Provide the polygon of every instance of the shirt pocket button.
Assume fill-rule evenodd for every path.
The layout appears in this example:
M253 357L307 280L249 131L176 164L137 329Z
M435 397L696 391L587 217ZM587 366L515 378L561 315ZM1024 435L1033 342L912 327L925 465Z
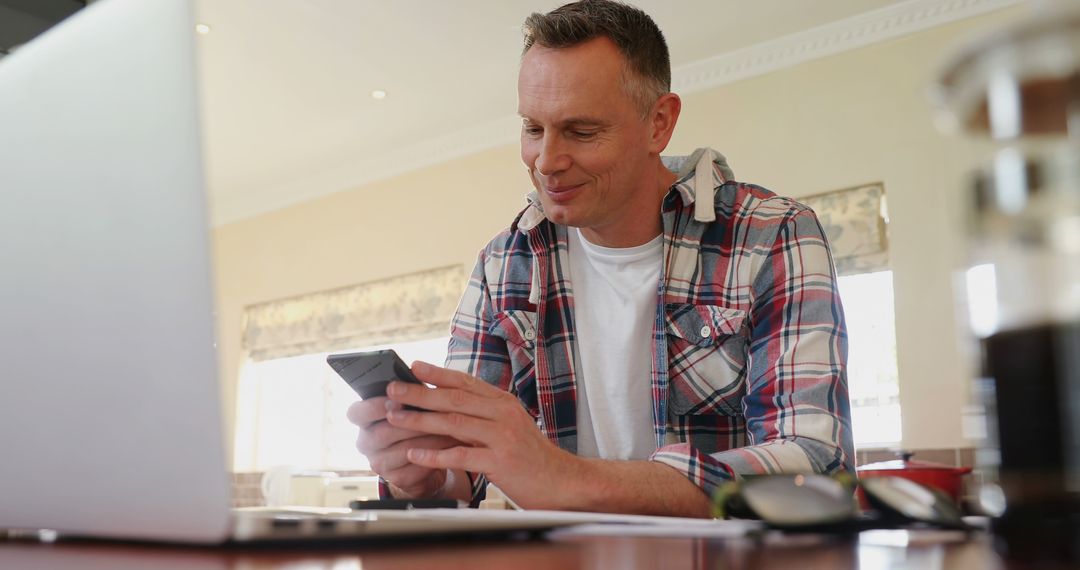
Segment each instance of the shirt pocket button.
M702 338L708 338L711 336L712 332L711 328L708 326L704 326L700 329L699 333Z

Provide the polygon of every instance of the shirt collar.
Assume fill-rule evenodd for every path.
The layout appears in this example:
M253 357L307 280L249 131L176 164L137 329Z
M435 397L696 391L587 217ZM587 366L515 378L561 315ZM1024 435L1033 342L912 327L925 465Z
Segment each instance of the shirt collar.
M712 194L716 188L734 179L733 172L723 155L711 148L700 148L687 156L669 156L661 157L662 163L678 177L671 189L678 192L686 206L696 203L697 188L704 188ZM511 226L511 230L531 231L547 219L543 211L537 192L533 191L526 196L528 204ZM715 220L715 212L712 200L701 200L695 206L695 220L702 222L710 222Z

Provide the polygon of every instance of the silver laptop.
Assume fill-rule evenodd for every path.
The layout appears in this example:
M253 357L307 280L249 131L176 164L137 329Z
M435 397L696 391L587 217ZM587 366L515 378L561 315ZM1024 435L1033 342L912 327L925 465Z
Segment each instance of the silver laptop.
M0 529L50 529L77 536L206 543L269 538L325 538L346 535L373 536L552 527L564 522L588 522L588 517L515 517L510 515L412 512L238 517L231 511L214 338L215 322L197 95L194 20L190 0L101 0L0 61Z

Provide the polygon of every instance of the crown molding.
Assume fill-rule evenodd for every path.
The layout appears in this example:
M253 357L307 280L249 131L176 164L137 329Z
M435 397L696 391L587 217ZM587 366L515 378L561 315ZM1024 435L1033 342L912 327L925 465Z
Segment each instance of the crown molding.
M1021 4L1026 0L910 0L773 40L673 68L673 90L684 95L717 87L946 24ZM513 142L517 139L520 120L517 116L507 116L459 131L361 159L330 169L308 174L278 185L231 189L214 193L212 219L216 227L316 199L336 192L356 188L425 167L449 161Z
M682 94L697 92L794 66L817 59L857 49L931 28L1021 4L1026 0L909 0L904 2L786 36L680 66L673 70L673 90Z

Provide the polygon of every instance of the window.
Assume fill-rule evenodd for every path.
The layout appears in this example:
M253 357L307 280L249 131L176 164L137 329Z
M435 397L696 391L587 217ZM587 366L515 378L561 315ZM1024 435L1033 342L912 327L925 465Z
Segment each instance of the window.
M345 411L358 397L326 364L326 352L256 362L250 361L243 367L238 393L237 427L234 466L235 471L261 471L277 465L290 465L307 469L364 470L368 468L367 459L355 450L356 428L346 420ZM849 386L855 442L860 448L895 445L902 439L891 270L840 276L839 287L845 310L849 337ZM418 360L439 364L445 360L448 336L425 340L359 348L355 350L395 349L406 363Z
M964 280L968 320L968 324L973 334L980 338L988 336L994 333L998 326L997 282L994 264L981 264L970 268L966 271Z
M368 460L355 450L357 428L347 421L345 414L348 407L359 398L326 363L326 352L255 362L250 360L242 369L238 391L237 428L235 442L234 471L263 471L278 465L289 465L306 469L367 470ZM406 363L421 360L441 365L446 357L448 336L425 340L359 348L363 350L395 349Z
M243 347L249 359L242 367L238 384L233 467L235 471L259 471L278 465L317 469L366 470L368 461L355 450L356 428L345 419L345 410L358 398L325 362L326 354L393 347L405 361L423 360L441 365L445 359L450 318L460 298L466 279L463 266L454 265L248 306L244 313Z
M901 440L901 413L899 399L893 286L889 264L887 232L888 216L883 184L878 183L799 198L815 211L829 241L839 277L838 286L845 311L849 343L848 380L855 445L860 448L894 446Z
M355 450L356 428L346 420L345 411L358 397L325 363L327 352L246 363L240 379L234 467L236 471L261 471L277 465L288 465L313 469L363 470L368 468L367 459ZM849 386L855 442L859 448L896 445L902 439L891 270L840 276L839 287L845 310L849 337ZM417 359L438 364L445 360L448 336L428 340L367 347L358 350L395 349L408 364Z
M895 319L891 271L877 271L839 277L838 284L844 308L849 340L848 372L854 439L857 447L874 447L895 445L901 440L901 420L897 366Z

